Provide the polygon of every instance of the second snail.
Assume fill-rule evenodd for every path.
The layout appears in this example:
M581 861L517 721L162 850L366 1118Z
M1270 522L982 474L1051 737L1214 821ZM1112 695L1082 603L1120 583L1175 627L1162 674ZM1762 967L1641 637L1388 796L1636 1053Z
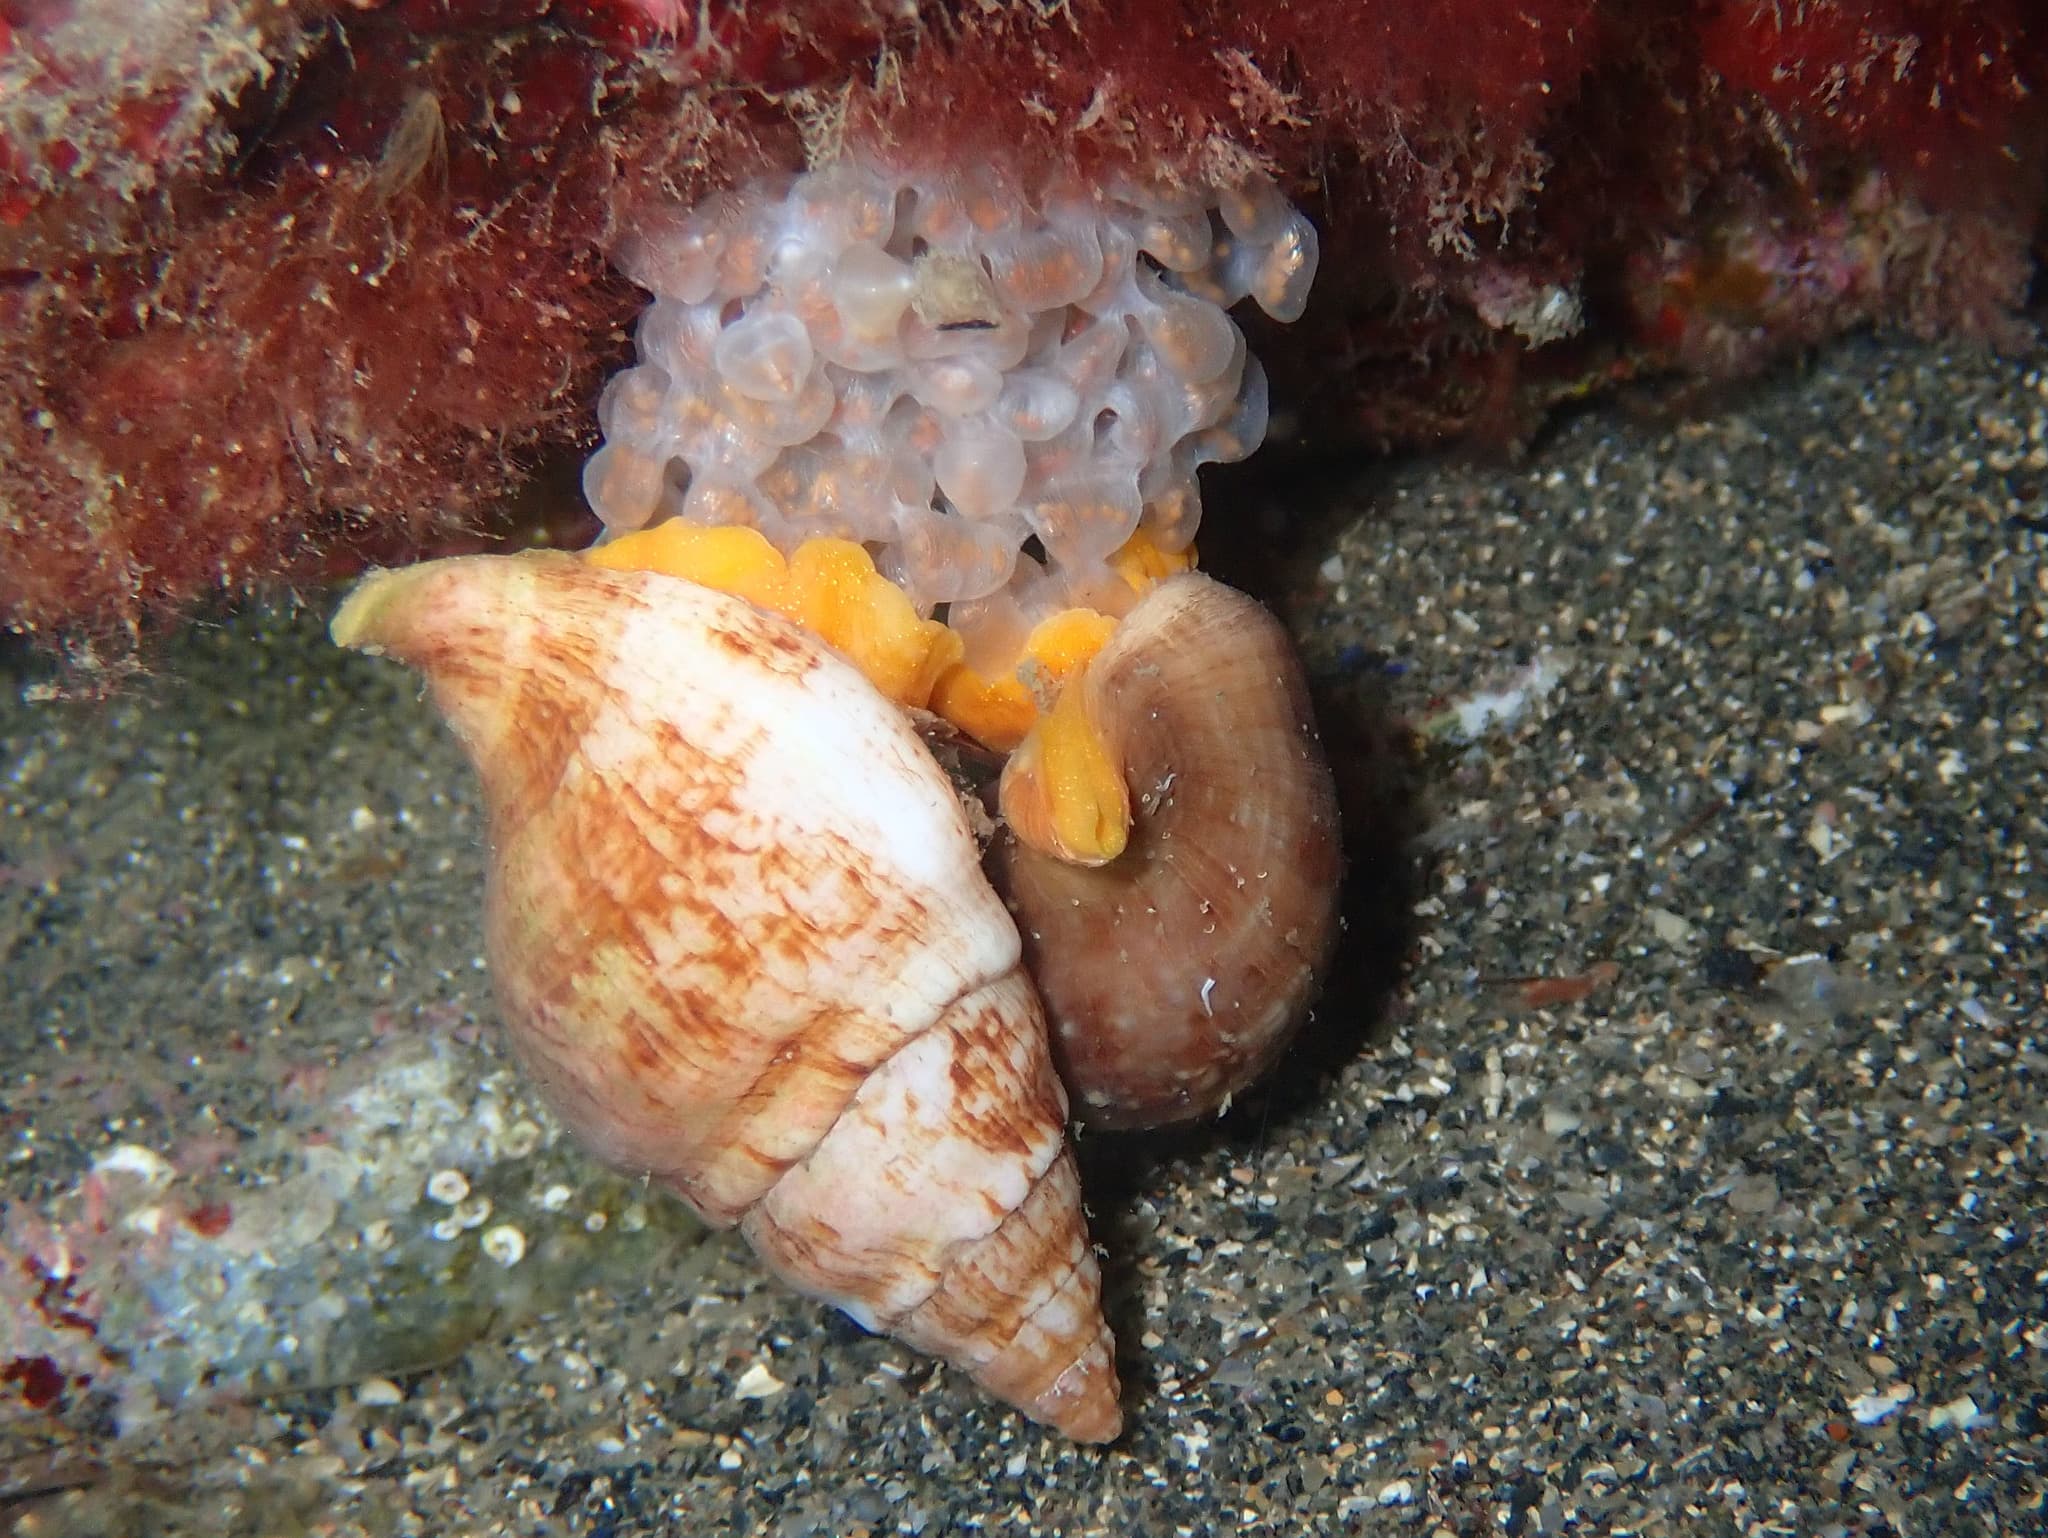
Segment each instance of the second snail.
M785 1282L960 1368L992 1394L1077 1441L1110 1441L1122 1427L1114 1352L1065 1126L1148 1127L1215 1113L1273 1063L1300 1019L1333 946L1340 856L1335 799L1292 647L1260 606L1194 570L1195 467L1246 452L1264 427L1264 382L1222 306L1244 292L1291 314L1313 263L1313 234L1267 183L1177 194L1052 191L1022 206L989 201L982 185L841 170L667 232L663 260L633 273L665 296L641 329L642 364L606 391L607 442L585 483L611 534L584 555L469 556L367 577L334 619L336 641L416 666L478 771L490 814L487 950L509 1040L558 1116L604 1160L659 1182L716 1226L734 1226ZM940 769L918 728L930 715L1004 760L994 825ZM755 224L785 232L770 261L743 238Z

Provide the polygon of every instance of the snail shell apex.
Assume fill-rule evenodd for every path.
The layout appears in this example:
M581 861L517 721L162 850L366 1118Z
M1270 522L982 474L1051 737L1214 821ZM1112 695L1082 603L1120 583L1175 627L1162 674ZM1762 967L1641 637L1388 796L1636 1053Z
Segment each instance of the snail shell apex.
M1038 999L1021 968L1016 929L983 876L959 802L904 715L813 636L751 604L675 578L533 553L459 558L367 577L333 620L335 640L417 666L482 778L492 829L485 933L510 1043L565 1123L608 1162L654 1176L717 1225L735 1224L772 1269L795 1286L966 1370L991 1391L1078 1440L1109 1440L1121 1429L1112 1353Z

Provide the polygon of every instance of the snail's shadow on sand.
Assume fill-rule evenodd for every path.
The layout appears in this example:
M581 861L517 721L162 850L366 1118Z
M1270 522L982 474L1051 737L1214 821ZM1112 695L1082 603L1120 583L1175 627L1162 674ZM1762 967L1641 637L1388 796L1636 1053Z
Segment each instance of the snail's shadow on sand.
M1212 1172L1227 1166L1262 1167L1268 1150L1286 1142L1293 1127L1337 1094L1337 1077L1393 1035L1395 998L1420 932L1414 909L1428 881L1423 841L1427 765L1412 732L1396 711L1387 675L1370 669L1319 674L1311 665L1310 684L1319 729L1335 776L1344 830L1345 871L1340 939L1320 998L1276 1069L1221 1117L1155 1132L1082 1136L1076 1147L1094 1231L1104 1251L1104 1308L1117 1336L1127 1411L1155 1393L1163 1364L1137 1344L1145 1326L1144 1276L1137 1265L1150 1221L1143 1205L1176 1170ZM1222 580L1260 596L1304 591L1321 553L1332 547L1338 530L1375 498L1355 456L1299 454L1257 467L1230 466L1204 489L1256 515L1204 527L1203 565ZM1296 629L1320 622L1313 614L1297 614ZM1247 1244L1246 1259L1256 1265L1256 1247Z
M1105 1310L1121 1344L1119 1363L1128 1399L1151 1392L1158 1370L1134 1344L1143 1330L1142 1277L1135 1262L1143 1236L1138 1204L1168 1166L1209 1167L1227 1149L1231 1163L1257 1166L1266 1147L1284 1140L1291 1125L1326 1101L1340 1072L1392 1035L1391 1007L1418 931L1413 910L1425 877L1418 845L1424 768L1407 729L1394 715L1381 682L1312 678L1318 722L1338 782L1346 858L1340 938L1322 994L1291 1046L1271 1075L1218 1118L1147 1133L1084 1135L1076 1145L1094 1230L1109 1256L1104 1265Z

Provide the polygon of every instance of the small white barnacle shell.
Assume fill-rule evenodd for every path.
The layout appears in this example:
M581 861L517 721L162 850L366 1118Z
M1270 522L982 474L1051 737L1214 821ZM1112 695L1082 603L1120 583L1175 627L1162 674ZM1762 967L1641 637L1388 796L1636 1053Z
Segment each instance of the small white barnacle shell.
M714 1224L735 1225L783 1280L916 1347L957 1364L990 1392L1076 1440L1107 1441L1120 1431L1117 1376L1065 1128L1067 1107L1015 926L985 877L960 801L903 712L813 635L774 613L677 577L536 553L456 558L367 576L333 620L337 642L414 665L478 769L490 812L489 958L511 1044L566 1124L611 1164L651 1175Z

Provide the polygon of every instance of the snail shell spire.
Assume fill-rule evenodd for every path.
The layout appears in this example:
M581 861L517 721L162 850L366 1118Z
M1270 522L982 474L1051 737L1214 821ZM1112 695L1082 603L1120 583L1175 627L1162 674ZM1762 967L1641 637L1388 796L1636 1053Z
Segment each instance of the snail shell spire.
M334 618L335 640L416 666L477 767L491 814L488 952L512 1046L563 1120L607 1162L654 1176L716 1225L735 1225L784 1281L963 1369L991 1392L1076 1440L1107 1441L1120 1431L1117 1378L1040 1005L1021 964L1017 930L979 869L976 845L954 793L903 714L807 632L744 601L657 573L607 570L566 555L462 557L369 576Z

